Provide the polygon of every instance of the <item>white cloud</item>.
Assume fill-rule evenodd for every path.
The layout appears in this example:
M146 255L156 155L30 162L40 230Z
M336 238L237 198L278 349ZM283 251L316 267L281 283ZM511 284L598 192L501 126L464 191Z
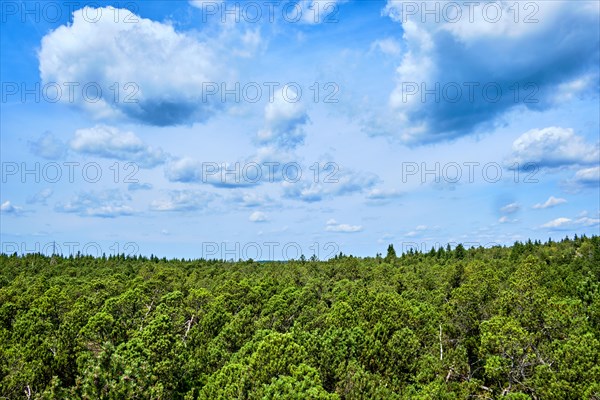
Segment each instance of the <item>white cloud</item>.
M258 211L256 211L252 213L249 218L249 221L254 222L266 222L269 220L268 219L265 213Z
M554 104L558 104L581 98L592 88L595 86L595 81L597 77L593 72L576 78L570 81L559 84L553 99Z
M415 229L408 232L403 236L408 237L413 237L421 235L423 235L428 228L428 226L426 225L418 225L414 228Z
M266 194L259 193L255 191L241 192L238 191L228 198L228 200L232 205L236 206L240 206L246 208L252 208L259 207L263 208L267 207L273 203L273 199Z
M13 205L10 201L7 200L0 205L0 212L4 214L14 215L18 215L22 213L23 212L23 208L22 207Z
M404 0L389 0L383 12L393 20L404 24L409 21L422 23L430 30L450 33L455 38L465 44L498 38L513 40L522 38L540 31L542 23L557 16L564 4L554 4L537 7L536 12L525 12L523 3L519 4L521 13L514 15L514 2L504 1L493 2L492 6L485 7L486 3L472 3L470 7L466 3L443 0L430 5ZM533 24L534 20L542 18L545 20Z
M502 213L511 214L516 212L519 211L520 207L521 206L517 203L510 203L500 208L500 210Z
M375 175L370 173L356 172L349 170L341 170L333 177L331 182L308 180L297 182L283 181L284 197L307 202L314 202L339 196L355 194L363 192L370 189L379 182L379 178Z
M201 162L190 157L185 157L173 160L166 165L165 170L165 175L171 182L202 182L202 164Z
M567 203L567 200L563 198L557 198L553 196L550 196L546 202L542 203L538 203L533 206L534 209L542 209L551 208L561 204Z
M242 160L231 163L225 162L204 162L188 156L170 159L165 168L165 177L171 182L194 183L205 183L220 188L248 188L258 186L264 183L279 183L285 180L293 180L297 174L301 175L305 168L298 163L298 156L290 149L283 149L271 145L259 147L254 154ZM324 176L329 176L329 169Z
M151 168L163 163L166 159L166 155L161 148L154 148L145 144L143 141L132 132L124 132L115 127L99 125L92 128L82 129L77 130L74 137L70 143L71 148L76 152L106 158L132 162L142 167Z
M513 223L519 221L516 219L510 219L510 218L506 216L503 216L498 219L498 223L503 224L509 223Z
M568 218L564 217L560 217L541 225L542 228L557 229L576 229L582 227L588 227L595 226L600 224L600 219L596 219L587 217L582 217L575 220Z
M576 222L579 226L580 225L587 227L595 226L599 224L600 224L600 219L595 218L583 217L578 219L577 218Z
M260 177L254 166L248 167L248 165L240 162L231 164L227 163L204 162L188 157L171 160L165 167L165 175L168 180L172 182L193 183L205 183L220 188L234 188L255 186L268 177L261 165Z
M293 149L304 142L305 135L304 126L309 120L306 109L299 99L299 95L296 91L293 86L287 85L274 93L273 101L268 104L265 108L265 127L258 132L257 139L262 144L272 144L279 148L288 149Z
M69 213L73 213L83 217L115 218L121 216L128 216L134 214L134 210L130 206L124 203L131 200L130 196L119 191L113 188L113 190L81 192L66 203L57 203L54 209L58 212Z
M209 44L201 42L184 33L179 33L170 25L135 16L125 9L86 7L73 12L73 24L59 27L43 37L38 57L41 77L44 83L55 82L66 87L65 83L74 82L80 85L73 90L73 99L62 95L60 101L76 104L97 118L125 118L146 124L161 126L182 124L206 120L219 104L202 100L203 83L222 81L226 70ZM89 84L93 86L88 93L92 100L84 98L84 87ZM95 88L99 87L103 94L97 99ZM97 20L90 20L90 16L97 16Z
M599 76L597 66L598 7L583 11L572 6L569 1L535 2L535 23L527 23L523 20L532 14L523 2L472 2L473 10L465 3L448 1L422 2L389 0L382 13L402 25L402 58L396 70L396 85L388 100L393 114L389 122L383 121L383 127L367 127L377 135L377 130L394 135L409 144L422 144L454 139L465 135L487 132L502 123L502 117L515 108L546 109L575 94L584 92L595 96ZM489 83L504 94L491 100L482 89ZM518 17L510 7L518 7L520 12ZM468 88L469 83L478 83L479 87ZM500 15L500 20L496 21L494 11ZM434 94L423 97L427 90ZM564 36L563 31L569 31L568 37ZM514 100L515 91L519 100Z
M596 188L600 187L600 166L596 166L598 167L587 168L579 170L576 173L574 179L576 183L581 185L594 187Z
M325 230L331 232L353 233L358 232L362 230L362 226L355 225L341 224L337 223L336 219L331 219L327 221Z
M559 228L564 226L572 222L572 219L563 217L560 217L546 223L541 226L544 228Z
M519 167L523 167L527 163L533 163L540 167L558 167L568 165L581 165L596 164L600 158L600 144L595 144L587 143L583 137L575 134L571 128L551 127L540 129L533 129L523 134L513 142L512 149L512 154L509 164L517 163Z
M402 192L395 190L385 190L376 188L369 191L366 196L368 200L379 201L383 201L392 199L397 198L402 196Z
M247 29L243 32L239 38L240 46L233 49L233 54L240 57L246 58L250 58L255 54L257 50L261 49L264 43L259 27L254 29Z

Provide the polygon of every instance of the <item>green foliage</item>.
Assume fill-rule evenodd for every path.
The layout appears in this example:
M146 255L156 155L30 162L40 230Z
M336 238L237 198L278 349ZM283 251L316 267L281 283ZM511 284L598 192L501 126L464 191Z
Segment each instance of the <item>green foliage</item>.
M463 245L397 255L391 244L385 257L358 258L341 254L328 261L302 259L296 262L227 262L212 260L191 261L119 256L105 258L0 255L0 398L63 399L374 399L599 399L600 391L600 238L583 236L558 242L518 242L510 247L466 249Z
M396 252L392 244L390 244L387 249L387 253L385 259L385 260L387 263L391 263L396 260L397 256Z

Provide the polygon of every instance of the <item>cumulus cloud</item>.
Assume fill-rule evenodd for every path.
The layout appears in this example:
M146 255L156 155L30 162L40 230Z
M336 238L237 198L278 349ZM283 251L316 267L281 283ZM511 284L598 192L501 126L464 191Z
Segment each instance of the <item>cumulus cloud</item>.
M256 211L252 213L249 218L249 221L254 222L260 223L261 222L266 222L269 220L268 219L265 213L258 211Z
M156 200L150 203L150 209L153 211L168 212L174 212L195 211L207 208L209 202L214 199L214 195L210 193L197 191L183 190L175 190L170 192L169 193L169 199Z
M47 159L52 160L62 159L66 155L67 149L67 145L59 139L55 137L52 133L47 132L42 135L37 140L28 142L30 150L36 156Z
M546 202L542 203L538 203L533 206L534 209L542 209L551 208L557 206L561 204L567 203L567 200L563 198L559 198L552 196L550 196Z
M329 232L353 233L362 231L362 226L356 225L342 224L338 223L335 219L331 219L327 221L325 230Z
M111 190L84 192L80 193L67 202L56 204L55 208L56 212L73 213L83 217L115 218L121 216L128 216L134 214L134 210L125 203L131 200L130 196L115 189Z
M8 200L0 204L0 211L2 214L13 215L19 215L23 213L23 209L22 207L13 205L9 200Z
M169 181L176 182L183 182L187 183L194 182L202 182L202 164L200 161L187 157L177 159L173 160L166 165L165 170L165 175Z
M299 99L298 94L292 86L287 85L274 93L273 101L266 105L264 113L265 126L257 135L258 142L264 145L273 145L279 148L288 149L293 149L304 142L305 135L304 126L309 120L306 109Z
M519 2L520 14L515 23L515 13L508 9L516 6L511 2L478 2L471 13L467 5L450 1L437 1L432 5L421 2L389 0L383 13L402 25L404 54L396 72L396 85L390 96L389 103L394 112L393 121L389 124L399 138L408 144L421 144L442 141L489 130L499 124L503 115L517 107L539 110L549 108L571 95L597 93L599 84L598 64L600 57L598 42L599 28L597 23L599 11L597 7L573 7L569 1L537 2L536 23L526 23L523 19L529 16L531 10L524 10L525 3ZM425 14L424 7L439 9L437 13ZM585 84L570 84L583 78ZM500 20L496 21L494 12L500 13ZM426 90L437 93L424 96Z
M225 70L211 46L184 33L179 33L170 25L131 15L130 11L109 7L96 9L85 7L73 12L73 24L61 26L44 36L38 56L41 78L44 83L55 82L66 88L65 83L73 82L78 85L73 91L73 97L61 96L61 101L75 104L88 111L96 118L123 118L150 125L163 126L183 124L206 120L220 104L202 99L203 83L221 81ZM102 95L96 95L97 89L101 90Z
M600 159L600 144L597 143L593 144L586 142L585 138L579 135L575 134L571 128L551 127L540 129L533 129L523 134L513 142L512 149L512 153L508 161L509 165L517 164L522 167L529 163L533 163L541 168L546 167L551 168L572 165L590 165L597 164Z
M142 167L151 168L161 164L165 162L166 155L161 148L154 148L145 144L141 139L132 132L124 132L115 127L100 125L91 128L77 130L74 137L70 143L71 149L79 153L91 155L106 158L132 162Z
M165 177L172 182L208 184L218 188L230 188L230 189L255 187L264 183L272 183L295 179L297 174L302 175L302 171L307 170L309 166L303 167L296 161L298 156L294 156L293 152L271 146L261 146L255 154L243 160L232 162L226 162L202 161L188 156L172 159L165 165Z

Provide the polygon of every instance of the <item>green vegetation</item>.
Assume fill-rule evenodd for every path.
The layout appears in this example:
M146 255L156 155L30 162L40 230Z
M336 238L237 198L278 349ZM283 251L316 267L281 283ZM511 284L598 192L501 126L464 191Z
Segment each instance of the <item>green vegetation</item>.
M310 260L282 263L165 260L156 258L92 257L0 256L0 395L7 398L132 399L490 399L600 399L600 238L596 236L544 243L515 243L513 247L441 249L398 256L391 245L385 257L361 258L341 255L329 261Z

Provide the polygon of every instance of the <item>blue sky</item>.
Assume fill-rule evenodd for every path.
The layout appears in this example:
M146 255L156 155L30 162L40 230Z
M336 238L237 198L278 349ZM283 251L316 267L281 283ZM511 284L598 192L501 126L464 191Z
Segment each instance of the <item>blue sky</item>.
M512 244L515 240L559 238L600 232L600 76L600 4L595 1L516 1L446 2L308 0L289 2L172 1L70 2L3 1L1 12L1 239L3 252L51 251L55 244L65 254L78 250L91 255L121 253L177 257L286 259L315 254L322 259L341 252L368 257L384 251L391 242L399 252L414 246L425 251L449 242L483 246Z

